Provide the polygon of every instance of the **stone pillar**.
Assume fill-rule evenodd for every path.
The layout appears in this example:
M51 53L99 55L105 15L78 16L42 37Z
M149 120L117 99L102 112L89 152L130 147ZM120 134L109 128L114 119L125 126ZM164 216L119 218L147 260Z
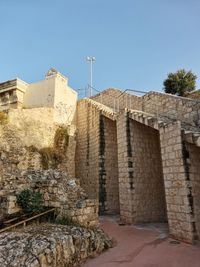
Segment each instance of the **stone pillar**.
M163 167L165 190L167 209L168 219L170 234L175 238L189 242L193 242L195 231L195 227L193 221L193 205L191 197L191 191L189 174L188 169L187 157L187 153L185 149L185 145L182 139L181 123L178 121L167 125L160 129L160 138Z
M100 161L99 166L99 199L100 209L101 213L114 214L119 214L119 191L118 168L118 164L117 141L117 133L116 122L102 115L100 117L100 127L99 131L100 131L99 157Z
M80 178L81 185L85 190L89 197L93 199L93 198L98 199L99 197L99 160L100 162L99 155L99 124L100 112L88 102L83 100L78 103L77 112L77 135L76 142L77 140L76 151L76 177Z
M193 144L191 144L187 143L186 146L188 152L189 158L189 171L191 184L192 194L192 198L194 207L194 212L195 224L198 237L199 240L200 238L200 147L198 147Z
M126 223L132 223L133 221L133 176L132 155L132 151L130 143L131 136L130 135L130 129L129 120L127 112L122 112L124 113L120 113L117 122L117 133L118 153L118 157L119 179L119 192L120 212L120 216L122 221Z

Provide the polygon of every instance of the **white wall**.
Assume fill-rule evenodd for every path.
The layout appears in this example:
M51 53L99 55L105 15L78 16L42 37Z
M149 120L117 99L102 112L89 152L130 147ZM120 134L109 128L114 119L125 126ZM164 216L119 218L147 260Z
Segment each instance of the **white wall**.
M54 74L47 76L45 80L35 83L29 85L25 93L23 106L27 108L40 107L49 107L54 108L54 121L60 123L69 124L67 125L75 124L76 105L77 101L77 92L72 89L72 88L68 86L68 79L63 76L59 73Z
M52 76L52 77L36 83L30 84L27 89L24 98L24 102L23 106L28 108L37 107L54 107L55 87L55 77Z
M59 122L60 123L64 123L71 124L76 122L74 122L76 110L77 96L77 92L72 89L72 88L68 86L67 82L63 78L58 76L56 79L55 98L54 104L55 110L55 120Z

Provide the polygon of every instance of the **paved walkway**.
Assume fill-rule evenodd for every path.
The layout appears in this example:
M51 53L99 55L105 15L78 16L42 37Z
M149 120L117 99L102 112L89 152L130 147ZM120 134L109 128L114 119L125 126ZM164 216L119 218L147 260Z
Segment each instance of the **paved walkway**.
M117 245L94 259L90 259L82 266L87 267L157 267L200 267L200 246L194 246L183 243L175 242L171 239L168 239L165 232L159 228L152 230L153 226L151 224L149 229L142 227L140 229L132 226L119 226L116 222L115 218L104 217L101 221L102 228L112 237L117 241Z

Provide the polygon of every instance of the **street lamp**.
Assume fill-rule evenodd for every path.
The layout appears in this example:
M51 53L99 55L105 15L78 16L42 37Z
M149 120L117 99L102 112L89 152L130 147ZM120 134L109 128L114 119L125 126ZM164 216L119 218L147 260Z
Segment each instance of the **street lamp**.
M95 57L91 56L87 56L86 59L86 61L90 63L90 78L89 93L90 98L92 95L93 81L93 62L96 60Z

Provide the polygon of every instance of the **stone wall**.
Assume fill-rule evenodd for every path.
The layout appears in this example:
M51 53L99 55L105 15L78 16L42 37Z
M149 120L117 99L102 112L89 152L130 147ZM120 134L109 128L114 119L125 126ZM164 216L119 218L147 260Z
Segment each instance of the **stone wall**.
M171 235L179 239L191 242L195 239L195 225L193 221L194 212L193 205L193 200L191 182L189 172L189 164L188 166L189 155L185 144L182 139L182 135L181 126L180 122L175 122L160 128L160 138L162 158L163 166L164 180L165 190L167 209L169 228Z
M118 156L118 169L120 214L121 220L126 223L149 222L159 222L168 221L171 235L178 239L193 242L197 236L198 232L198 212L195 211L199 206L197 198L198 193L198 186L192 185L192 178L198 185L198 179L199 171L197 168L198 154L194 149L189 153L186 141L190 136L197 146L198 140L199 124L199 102L189 99L155 92L151 92L141 97L135 97L135 110L123 109L128 106L126 99L119 103L119 108L116 109L114 98L119 97L121 92L115 89L109 89L91 98L94 103L90 102L92 100L84 100L87 107L91 104L91 108L100 113L95 117L97 127L95 127L98 138L95 142L95 148L97 143L99 144L99 164L98 173L94 173L93 180L86 175L89 171L83 164L80 169L79 173L87 171L82 177L87 181L87 187L89 192L93 187L98 192L98 182L94 182L99 180L99 192L100 208L105 211L111 203L111 198L108 202L109 196L109 186L107 177L112 173L109 162L112 157L108 156L116 152L106 151L106 144L110 144L112 133L117 132L117 144L116 149ZM85 110L86 116L79 112L80 119L78 124L82 124L81 133L84 133L84 142L80 141L80 147L82 144L82 156L85 148L88 154L89 143L91 132L91 128L85 128L84 124L88 125L84 120L87 115L86 108ZM108 105L115 116L111 118L98 110L102 103ZM89 126L96 111L89 111ZM113 125L115 119L117 123L117 129L114 131ZM81 157L76 161L81 163ZM192 160L191 167L189 160ZM122 94L123 98L127 94ZM114 150L114 144L112 143L112 147ZM193 159L189 154L193 154ZM97 105L95 101L99 101Z
M88 227L93 227L98 225L98 203L96 199L88 199L88 196L80 186L80 181L74 178L69 178L68 174L59 170L49 170L45 171L32 171L25 173L24 177L28 176L31 181L30 187L35 190L41 192L44 197L44 203L46 207L57 207L57 216L61 218L66 216L83 226Z
M53 120L53 109L49 108L39 108L35 109L13 109L9 110L8 117L8 124L0 126L1 134L2 138L1 142L10 142L10 146L15 144L7 139L6 137L11 131L10 138L12 137L19 140L15 146L20 145L27 147L33 145L39 148L45 147L53 145L53 141L56 128L56 125ZM14 132L16 134L13 136ZM3 132L6 131L6 134Z
M164 189L161 156L159 139L159 135L158 131L129 119L129 114L123 111L118 118L117 124L118 146L118 155L119 177L120 213L121 220L127 223L150 222L161 222L166 221L165 194Z
M187 242L192 242L199 237L199 172L199 148L186 142L185 136L185 132L180 121L170 121L163 123L151 123L156 120L150 116L148 117L140 115L137 123L133 118L138 116L132 116L130 112L125 111L120 113L117 120L118 163L119 171L120 216L122 221L126 223L131 223L155 221L168 221L170 234L177 239L183 240ZM166 204L167 211L165 211L165 198Z
M159 136L159 132L152 128L146 126L140 123L130 120L131 146L132 153L133 175L133 181L132 190L134 191L133 206L133 213L134 223L143 222L163 222L167 221L166 214L165 193L164 188L163 174L161 156Z
M119 191L120 213L120 217L123 222L128 223L133 223L133 170L132 155L130 135L130 127L129 123L128 114L125 112L121 112L118 117L117 122L117 133L118 155L118 159Z
M61 125L56 124L53 119L55 110L47 108L38 108L36 109L15 109L11 110L4 116L7 120L1 121L0 128L0 200L1 204L0 217L17 212L19 209L16 205L16 199L15 194L30 185L29 180L21 178L21 172L32 171L41 171L45 169L57 169L68 173L68 177L75 178L75 148L76 144L74 127L69 126L65 127ZM51 202L47 205L50 206L57 207L59 201L55 201L53 206ZM80 214L85 212L85 210L79 210ZM94 206L96 210L96 204L94 203ZM76 215L78 217L78 211Z
M83 100L78 102L77 111L77 135L76 158L76 177L80 179L82 187L83 187L90 198L94 198L99 199L99 121L100 111L91 104Z
M43 197L43 205L46 207L53 207L58 208L56 212L58 217L62 217L69 216L73 220L79 223L84 226L90 227L98 225L98 204L96 200L87 199L87 196L81 187L79 181L74 178L70 178L66 173L59 170L37 170L19 171L19 170L11 173L7 173L4 177L4 182L1 184L5 194L1 196L1 214L2 220L7 214L11 214L19 211L20 207L17 205L17 201L16 195L20 193L23 189L31 189L37 191L41 193Z
M193 100L189 98L175 96L173 95L156 92L150 92L141 97L125 93L117 89L108 89L92 97L92 99L98 102L105 104L112 108L116 111L126 108L132 109L139 110L160 116L165 116L169 118L174 119L180 120L188 124L195 126L200 126L200 100Z
M117 140L117 136L116 121L111 120L102 115L100 118L100 157L101 163L99 173L99 194L100 210L102 213L119 214L119 191L118 168L118 161Z
M193 200L194 216L196 229L197 231L198 239L200 239L200 148L195 146L196 145L188 144L187 143L187 147L189 154L189 171L192 188L192 192Z
M77 115L77 136L76 159L76 175L80 180L83 187L86 191L89 197L98 199L100 206L100 213L119 213L119 196L117 152L117 139L116 122L105 115L101 109L101 106L86 100L82 100L78 102Z
M165 116L172 119L179 120L192 125L195 126L199 126L200 124L200 101L196 100L192 100L188 98L175 96L174 95L158 93L159 92L150 92L143 96L143 111L161 116Z
M199 207L198 197L199 193L198 185L199 169L197 162L199 162L199 149L186 143L188 135L183 129L199 132L199 102L189 99L155 92L151 92L141 97L130 95L115 89L109 89L91 98L79 101L77 105L77 118L72 122L77 124L77 136L75 135L76 125L67 128L67 146L64 138L57 140L57 131L64 126L55 122L55 112L50 108L45 108L14 110L10 110L8 114L8 122L0 125L0 170L1 204L5 205L5 195L11 198L8 202L13 203L13 194L8 195L5 190L11 190L14 179L11 184L5 182L6 173L12 174L19 170L43 170L45 162L47 168L57 169L68 172L70 178L78 177L89 198L96 199L100 205L101 213L120 213L121 219L126 223L149 222L160 222L166 220L165 199L166 195L167 215L171 234L179 239L192 242L196 236L200 232L198 211ZM78 205L80 210L70 210L62 206L63 210L79 219L86 217L90 207L93 213L97 214L95 203L87 202ZM191 137L198 146L199 135L191 133ZM53 195L47 196L53 188L48 188L44 195L52 199ZM14 209L11 204L10 209Z
M7 116L7 122L3 124L0 124L0 167L1 171L0 178L4 171L5 172L16 169L23 169L25 170L29 168L34 169L40 169L44 167L42 163L49 161L50 166L52 169L57 157L57 164L60 168L69 173L73 178L75 175L75 148L76 144L75 139L75 135L74 126L71 131L71 126L66 127L66 128L61 125L67 131L68 139L68 143L64 150L62 147L62 142L55 145L55 139L59 136L56 136L60 127L60 125L56 124L53 119L54 115L54 110L49 108L36 108L34 109L16 109L10 110Z
M103 92L96 95L90 98L92 99L107 106L111 108L116 112L120 111L122 109L126 108L133 109L142 110L142 98L135 95L132 95L126 92L124 93L121 91L117 89L111 88L108 89L103 91Z
M31 187L34 189L36 189L44 195L44 202L46 207L54 207L58 208L57 213L58 217L64 217L66 216L70 218L74 221L86 227L92 227L98 225L98 203L96 199L88 199L88 196L80 186L80 181L74 178L69 178L67 174L63 172L54 170L48 170L46 171L35 171L33 172L31 181L33 181Z
M61 147L62 158L60 162L57 167L59 170L63 170L63 171L67 172L70 177L75 177L75 160L76 142L76 136L73 130L72 135L70 135L70 127L68 127L68 131L69 135L68 140L68 144L66 148L63 150ZM62 147L62 144L61 145Z

